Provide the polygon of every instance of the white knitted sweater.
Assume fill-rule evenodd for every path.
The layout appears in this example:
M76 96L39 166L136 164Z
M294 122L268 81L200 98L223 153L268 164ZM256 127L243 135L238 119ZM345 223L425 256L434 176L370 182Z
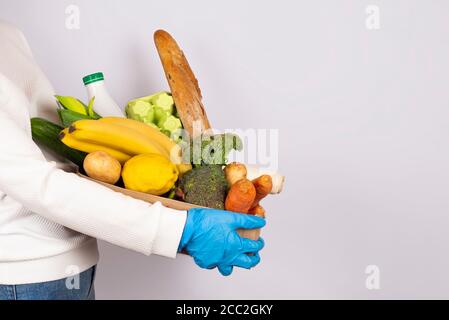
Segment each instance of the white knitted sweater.
M31 138L30 117L37 116L56 121L56 108L52 87L34 60L30 49L22 33L13 27L0 22L0 284L18 284L44 282L63 278L72 275L73 270L83 271L98 263L97 238L147 255L154 254L175 258L186 217L186 212L165 208L159 203L153 205L119 194L67 171L68 165L60 161L56 161L38 147Z

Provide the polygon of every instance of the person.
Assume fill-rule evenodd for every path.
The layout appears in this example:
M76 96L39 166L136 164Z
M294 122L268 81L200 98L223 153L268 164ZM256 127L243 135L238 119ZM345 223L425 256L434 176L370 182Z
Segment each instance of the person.
M239 237L235 231L239 228L261 228L266 224L263 219L253 216L212 209L193 209L186 212L166 208L159 203L151 204L125 196L82 178L71 172L72 167L61 159L56 158L37 146L32 140L30 118L38 116L56 122L56 106L53 88L35 61L29 46L22 32L9 24L0 22L0 299L94 299L94 275L99 256L96 239L101 239L113 244L147 255L153 254L174 258L181 251L189 253L199 267L208 269L217 268L222 275L230 275L234 267L251 268L260 263L259 251L265 246L262 239L255 241Z

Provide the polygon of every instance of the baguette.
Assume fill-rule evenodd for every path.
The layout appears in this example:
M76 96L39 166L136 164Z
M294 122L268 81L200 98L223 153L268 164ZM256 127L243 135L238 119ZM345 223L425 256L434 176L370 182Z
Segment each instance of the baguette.
M200 88L197 80L184 54L176 42L170 34L163 30L157 30L154 35L154 39L157 50L162 63L165 74L170 87L173 98L179 115L185 130L188 132L191 138L211 128L209 121L205 112Z

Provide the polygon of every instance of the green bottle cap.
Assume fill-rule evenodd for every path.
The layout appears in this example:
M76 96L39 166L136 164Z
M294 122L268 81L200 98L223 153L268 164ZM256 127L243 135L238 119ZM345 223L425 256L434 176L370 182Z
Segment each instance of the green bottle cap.
M98 72L93 74L88 75L83 78L84 85L87 85L95 82L104 80L104 76L102 72Z

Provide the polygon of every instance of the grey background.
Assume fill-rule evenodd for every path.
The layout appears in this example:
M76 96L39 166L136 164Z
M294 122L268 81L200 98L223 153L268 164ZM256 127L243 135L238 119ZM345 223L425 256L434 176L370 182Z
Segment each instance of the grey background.
M449 165L449 89L449 1L388 0L296 1L174 1L0 0L0 18L14 23L24 31L37 59L59 94L86 97L80 78L91 71L105 71L109 88L119 103L163 89L168 88L152 40L152 33L160 27L170 31L182 45L200 81L209 118L217 128L279 128L281 141L279 156L280 169L287 177L284 193L265 200L269 222L263 234L267 244L260 266L250 271L236 270L230 278L223 278L215 271L199 270L187 256L172 260L156 256L148 257L102 243L97 285L97 298L449 298L448 253ZM65 7L72 3L81 6L81 30L65 29ZM365 286L365 267L371 263L380 267L382 289L369 291ZM368 30L365 26L367 5L379 5L381 30Z

